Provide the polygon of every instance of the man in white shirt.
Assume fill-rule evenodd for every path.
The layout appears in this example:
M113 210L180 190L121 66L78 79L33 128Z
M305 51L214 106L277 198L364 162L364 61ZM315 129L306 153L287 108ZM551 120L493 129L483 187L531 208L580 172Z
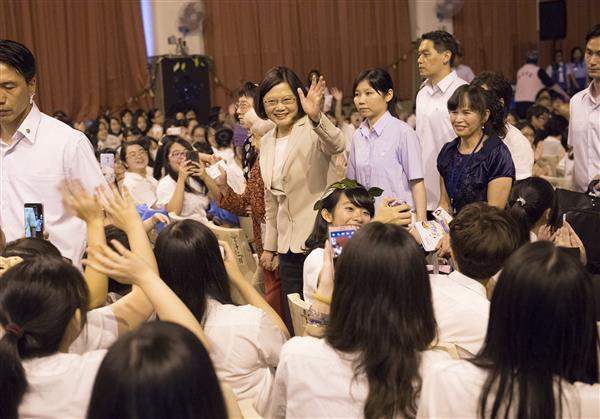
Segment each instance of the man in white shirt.
M487 296L487 289L491 289L489 282L502 268L506 259L520 246L519 231L515 221L503 211L482 202L477 202L464 207L453 220L450 225L450 245L455 271L449 275L430 275L432 297L435 315L438 326L438 338L440 342L454 344L472 354L476 354L481 347L486 335L489 311L489 302Z
M444 144L457 137L450 122L449 113L447 109L447 102L457 88L467 83L458 77L452 69L458 46L452 35L444 31L436 31L423 34L419 47L417 61L420 75L426 79L422 85L416 99L416 132L421 144L428 204L427 208L430 212L437 207L440 195L440 179L437 167L437 157Z
M511 154L515 168L515 180L521 180L532 176L532 171L534 163L534 154L533 149L527 138L514 126L506 122L507 133L503 139ZM494 93L504 105L504 116L505 122L509 111L509 106L512 100L512 87L501 73L488 71L484 71L476 76L471 83Z
M592 81L588 87L575 95L570 102L570 120L568 138L569 145L573 148L574 156L574 165L573 182L576 190L584 192L592 180L600 175L600 25L595 25L586 37L585 60L588 74Z
M61 251L62 255L78 266L85 247L86 228L84 222L65 211L58 188L66 179L77 179L90 191L105 183L90 143L84 134L40 112L33 100L36 84L36 72L35 59L30 51L23 45L9 40L0 40L0 224L8 242L24 236L24 203L41 203L44 209L45 229L49 235L49 240Z

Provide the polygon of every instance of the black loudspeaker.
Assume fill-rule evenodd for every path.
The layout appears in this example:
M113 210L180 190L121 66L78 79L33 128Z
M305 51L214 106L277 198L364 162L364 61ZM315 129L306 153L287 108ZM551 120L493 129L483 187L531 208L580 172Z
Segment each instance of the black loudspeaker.
M564 39L566 35L566 6L564 0L550 0L548 1L540 1L539 6L540 40L551 40Z
M199 123L207 124L210 108L209 62L206 57L199 55L191 55L189 56L160 56L152 57L152 86L155 96L155 105L164 113L166 118L174 118L177 112L194 109Z

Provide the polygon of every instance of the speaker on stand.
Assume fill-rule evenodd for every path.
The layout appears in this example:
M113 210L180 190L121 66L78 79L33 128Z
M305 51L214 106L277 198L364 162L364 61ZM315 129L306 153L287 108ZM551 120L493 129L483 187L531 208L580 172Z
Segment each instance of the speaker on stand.
M209 61L207 57L200 55L176 56L165 55L151 57L151 79L152 87L155 97L155 104L164 114L166 118L174 118L177 112L191 109L195 111L198 121L203 124L207 124L210 108Z

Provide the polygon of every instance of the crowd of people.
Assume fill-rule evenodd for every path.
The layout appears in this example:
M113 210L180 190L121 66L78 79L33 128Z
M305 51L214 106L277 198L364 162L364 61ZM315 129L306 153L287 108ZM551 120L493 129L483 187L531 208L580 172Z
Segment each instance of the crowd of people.
M259 83L244 82L228 109L212 108L206 124L192 109L180 109L171 119L160 110L126 110L87 121L72 121L66 113L42 114L35 102L37 64L31 52L19 42L0 39L0 418L234 418L253 413L268 418L517 417L521 418L600 417L600 363L599 359L600 281L596 255L559 208L558 185L591 199L600 195L600 24L586 35L584 48L573 49L571 63L565 63L559 50L546 71L537 65L537 53L531 50L513 85L501 74L490 70L475 74L462 62L463 53L453 35L441 30L422 35L417 50L418 72L424 80L415 101L414 115L401 111L392 77L384 68L365 69L354 78L349 107L340 89L327 87L325 76L313 69L304 82L291 68L272 67ZM253 281L240 269L239 249L218 238L218 230L240 228L247 216L253 227L245 231L258 265ZM287 298L295 293L305 302L302 311L306 325L299 327ZM43 209L43 218L26 222L24 209L36 204ZM342 248L332 240L332 231L353 232ZM427 231L436 223L444 229L431 249Z

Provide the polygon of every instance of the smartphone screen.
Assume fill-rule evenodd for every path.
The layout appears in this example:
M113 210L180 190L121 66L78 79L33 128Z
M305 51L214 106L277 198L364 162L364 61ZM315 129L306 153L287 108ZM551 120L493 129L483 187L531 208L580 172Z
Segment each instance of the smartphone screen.
M40 203L26 203L24 206L24 220L25 238L44 238L44 220L43 205Z
M101 170L107 183L111 184L115 182L116 177L115 172L115 155L111 153L101 153L100 156L100 164Z
M329 239L332 247L333 257L335 259L340 256L344 247L349 241L356 232L357 231L356 227L350 226L342 226L340 227L329 227L328 231L329 235Z

